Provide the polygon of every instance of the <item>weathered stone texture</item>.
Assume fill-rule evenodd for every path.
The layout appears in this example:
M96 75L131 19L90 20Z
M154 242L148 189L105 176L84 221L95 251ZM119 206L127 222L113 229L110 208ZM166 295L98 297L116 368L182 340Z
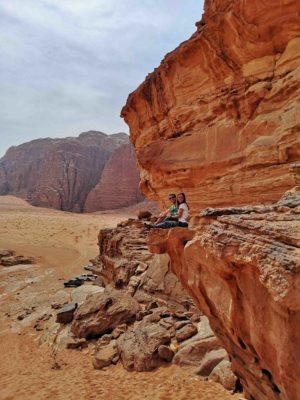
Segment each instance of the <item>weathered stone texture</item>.
M185 190L193 213L202 208L251 204L278 200L283 193L296 185L299 178L295 164L300 158L299 134L300 130L300 4L298 0L281 1L273 0L263 1L223 1L211 0L205 2L205 12L201 21L197 25L197 31L192 37L166 56L161 63L129 97L121 114L130 127L131 140L135 147L141 174L141 187L146 197L164 202L168 193Z
M275 205L237 208L214 209L204 210L199 217L197 226L193 231L182 228L176 228L169 230L154 230L148 238L150 250L159 254L167 252L171 260L171 268L191 294L202 311L208 316L211 326L230 356L234 373L239 377L247 395L260 400L275 400L284 399L295 400L300 392L300 345L299 341L300 323L300 281L299 277L300 263L300 190L293 190Z

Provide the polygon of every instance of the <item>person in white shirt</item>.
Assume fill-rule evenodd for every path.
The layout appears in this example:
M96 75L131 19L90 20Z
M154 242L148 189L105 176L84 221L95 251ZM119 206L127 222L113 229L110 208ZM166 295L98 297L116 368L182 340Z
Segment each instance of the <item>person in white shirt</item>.
M184 227L188 227L189 213L189 207L186 202L186 198L184 193L180 193L177 195L178 211L178 226Z
M165 229L169 229L175 227L188 227L189 215L189 207L186 202L186 198L184 193L180 193L177 195L178 211L178 220L165 220L159 223L153 224L145 224L145 228L149 229L160 228Z

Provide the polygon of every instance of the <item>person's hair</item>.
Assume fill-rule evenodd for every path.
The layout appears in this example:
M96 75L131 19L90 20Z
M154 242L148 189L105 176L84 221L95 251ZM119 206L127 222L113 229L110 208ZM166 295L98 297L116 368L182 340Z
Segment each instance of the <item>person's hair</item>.
M170 197L174 198L175 197L176 199L176 194L175 193L171 193L167 196L170 198Z
M178 193L177 196L177 200L178 206L181 204L185 203L189 209L189 206L186 201L186 198L185 193L181 192L182 193ZM183 196L183 200L181 203L178 199L178 196L181 195Z

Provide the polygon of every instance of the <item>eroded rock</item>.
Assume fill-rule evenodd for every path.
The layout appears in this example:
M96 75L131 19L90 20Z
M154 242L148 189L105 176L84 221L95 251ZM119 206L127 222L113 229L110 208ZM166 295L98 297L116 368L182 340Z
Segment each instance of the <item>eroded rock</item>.
M233 374L230 361L224 359L213 369L209 376L209 378L221 384L225 389L230 390L234 390L236 387L237 377Z
M167 251L170 257L172 270L190 291L200 308L208 317L211 326L230 356L234 373L238 376L247 395L264 400L294 399L299 390L299 342L294 333L299 331L299 293L297 286L299 272L300 216L298 209L300 202L299 189L295 189L292 193L288 193L289 202L283 199L277 204L265 206L253 206L238 208L217 209L216 213L203 211L199 218L198 226L193 232L179 228L175 228L163 233L152 231L149 236L150 249L158 252ZM179 355L179 351L174 358L174 363ZM282 209L282 203L286 204Z
M86 338L100 335L112 330L123 322L131 322L135 320L136 315L140 309L139 303L128 294L125 291L113 289L112 287L107 287L103 293L91 294L81 306L77 310L74 315L74 319L72 325L72 332L79 338L84 337Z
M102 369L112 364L116 364L117 363L119 359L118 349L115 339L108 344L104 346L101 346L97 348L94 354L93 361L93 365L95 369Z
M149 371L161 365L163 361L158 352L161 345L169 344L171 340L170 332L164 327L158 324L152 323L148 323L143 321L125 332L117 341L119 352L123 365L127 370L144 371Z

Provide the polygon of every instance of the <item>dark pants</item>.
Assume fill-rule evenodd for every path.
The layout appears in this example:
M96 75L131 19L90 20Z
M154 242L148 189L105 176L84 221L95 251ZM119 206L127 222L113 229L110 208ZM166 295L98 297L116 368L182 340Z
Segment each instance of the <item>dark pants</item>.
M166 220L162 222L154 225L152 226L155 228L169 229L175 227L188 227L188 223L184 222L176 221Z

